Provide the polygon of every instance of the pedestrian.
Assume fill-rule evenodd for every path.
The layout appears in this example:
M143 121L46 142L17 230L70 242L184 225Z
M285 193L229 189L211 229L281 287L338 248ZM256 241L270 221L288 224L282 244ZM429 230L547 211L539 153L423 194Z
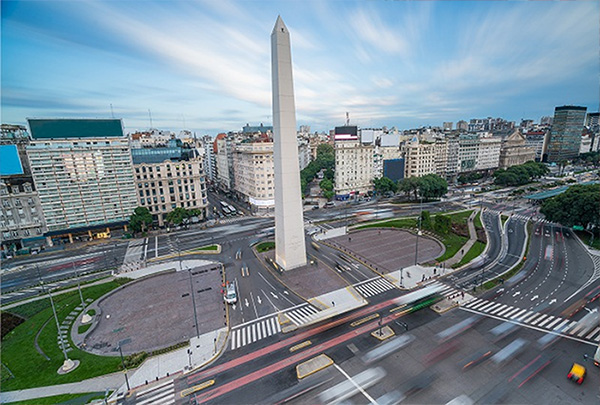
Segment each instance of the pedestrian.
M434 266L433 273L435 276L436 274L436 269Z
M335 307L335 303L336 302L332 301L332 306Z
M464 299L465 295L463 290L461 293L461 298Z
M423 273L422 277L422 281L426 280L425 279L425 275Z

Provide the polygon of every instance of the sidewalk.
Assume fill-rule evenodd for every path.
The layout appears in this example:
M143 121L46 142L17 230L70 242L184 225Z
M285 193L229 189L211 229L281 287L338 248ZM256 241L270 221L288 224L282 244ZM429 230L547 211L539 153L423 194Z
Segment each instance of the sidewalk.
M452 257L443 262L444 266L447 268L452 268L452 264L453 265L460 262L464 256L471 248L477 240L477 235L474 224L474 219L478 212L481 212L478 210L474 210L470 216L467 221L469 233L469 239L457 253Z
M39 398L64 394L70 394L96 392L108 390L117 390L119 386L124 383L124 375L120 372L115 373L89 379L74 383L56 385L52 386L47 386L0 393L0 402L4 403L29 400Z

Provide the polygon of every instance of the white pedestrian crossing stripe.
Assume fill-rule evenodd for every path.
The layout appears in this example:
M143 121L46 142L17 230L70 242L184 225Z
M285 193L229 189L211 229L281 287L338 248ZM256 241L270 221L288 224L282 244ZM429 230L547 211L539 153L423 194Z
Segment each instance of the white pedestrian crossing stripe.
M160 405L175 404L175 398L174 381L170 380L159 385L151 387L136 393L135 402L136 405L153 405L158 404Z
M580 324L578 322L552 315L535 312L505 304L493 302L479 298L476 298L464 305L464 308L471 312L475 312L494 317L501 318L524 325L528 325L537 328L557 332L593 342L598 343L600 340L600 327L590 328Z
M232 328L230 342L231 340L231 351L266 338L281 332L281 325L278 319L278 314L272 314L272 315L245 323ZM313 320L318 312L316 308L307 303L281 312L295 325L299 326L309 321Z
M366 298L377 295L395 288L394 285L389 282L383 278L377 276L377 278L357 283L353 285L356 290L362 295Z

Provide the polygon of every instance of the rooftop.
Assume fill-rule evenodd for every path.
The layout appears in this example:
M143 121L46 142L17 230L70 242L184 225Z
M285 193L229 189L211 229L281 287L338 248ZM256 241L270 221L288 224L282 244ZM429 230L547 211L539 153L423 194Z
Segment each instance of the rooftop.
M33 139L54 139L77 138L91 138L120 137L124 136L121 119L28 119L29 128Z

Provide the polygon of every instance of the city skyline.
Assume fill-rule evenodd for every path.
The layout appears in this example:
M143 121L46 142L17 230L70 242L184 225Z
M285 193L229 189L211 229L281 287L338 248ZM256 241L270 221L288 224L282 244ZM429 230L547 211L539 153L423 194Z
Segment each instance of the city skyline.
M152 113L153 127L165 129L190 129L202 135L237 129L247 123L271 125L269 46L271 23L280 13L291 31L298 123L320 131L342 124L348 111L352 123L363 127L396 126L403 129L492 116L516 121L551 116L555 106L572 104L586 106L589 112L598 111L598 2L355 2L293 2L281 4L272 2L78 2L56 1L52 2L2 2L2 97L3 123L24 124L27 117L59 117L122 118L127 132L150 128L149 109Z

